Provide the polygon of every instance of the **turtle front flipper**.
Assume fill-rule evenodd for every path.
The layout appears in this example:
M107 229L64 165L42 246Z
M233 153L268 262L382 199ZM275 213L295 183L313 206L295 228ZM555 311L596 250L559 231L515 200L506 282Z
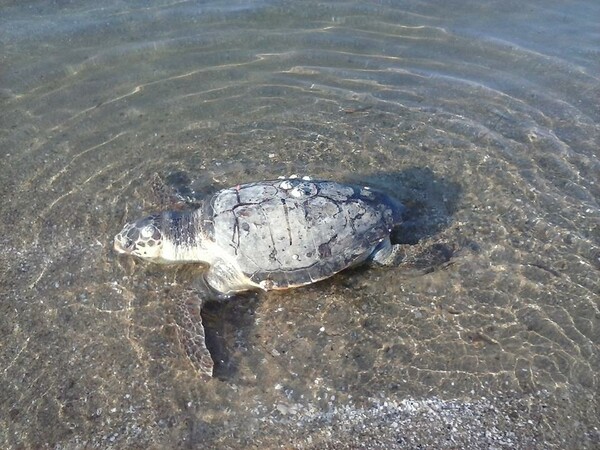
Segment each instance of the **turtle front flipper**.
M186 352L187 356L194 367L200 374L212 377L214 362L206 346L204 328L202 323L201 310L204 301L198 297L198 293L190 292L189 295L183 296L177 301L177 328L179 339Z
M164 178L156 172L152 177L151 182L151 188L155 203L156 203L162 208L174 210L180 210L193 209L198 208L202 202L195 198L189 188L190 180L183 172L176 172Z

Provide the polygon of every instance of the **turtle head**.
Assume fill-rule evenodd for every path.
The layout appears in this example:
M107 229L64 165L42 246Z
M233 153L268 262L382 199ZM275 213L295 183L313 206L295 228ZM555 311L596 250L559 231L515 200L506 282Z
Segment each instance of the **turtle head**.
M163 243L163 234L161 231L161 215L152 215L139 220L125 224L121 232L116 235L114 239L114 248L117 253L137 256L143 259L156 261L160 261Z

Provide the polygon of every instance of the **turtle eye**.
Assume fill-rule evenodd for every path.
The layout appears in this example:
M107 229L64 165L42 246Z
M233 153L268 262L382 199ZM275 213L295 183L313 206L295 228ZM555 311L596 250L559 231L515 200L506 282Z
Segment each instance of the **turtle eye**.
M133 240L128 238L125 243L125 247L128 249L130 249L134 246L134 242Z

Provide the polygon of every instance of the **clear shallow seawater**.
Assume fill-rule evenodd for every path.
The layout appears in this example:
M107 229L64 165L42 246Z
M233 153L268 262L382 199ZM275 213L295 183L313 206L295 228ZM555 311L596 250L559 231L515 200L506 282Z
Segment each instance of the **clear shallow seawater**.
M0 444L1 448L416 448L595 448L599 447L600 244L600 37L597 26L600 6L594 1L362 2L118 2L0 2L0 245ZM394 194L411 208L414 223L407 252L421 259L441 248L449 261L429 267L353 270L304 289L242 298L224 305L210 305L204 313L212 349L220 358L213 381L200 381L176 339L173 296L189 283L195 272L150 266L115 256L111 240L124 221L156 209L149 186L152 174L188 173L201 191L294 173L371 183Z

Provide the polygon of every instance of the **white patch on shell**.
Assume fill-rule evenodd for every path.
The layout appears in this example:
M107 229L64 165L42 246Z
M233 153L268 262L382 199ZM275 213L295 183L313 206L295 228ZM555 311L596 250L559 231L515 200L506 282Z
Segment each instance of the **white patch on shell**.
M281 182L279 186L281 189L288 190L292 188L293 187L292 183L288 180L285 180Z
M310 181L312 178L309 176L304 176L303 175L302 180L306 181Z
M298 184L290 191L290 195L295 198L310 197L314 196L318 193L318 189L314 183L306 182L306 181Z
M361 195L369 199L374 199L375 197L375 196L368 186L364 186L361 190Z
M265 290L269 290L273 289L275 285L274 284L272 280L268 279L266 280L264 280L260 281L259 286L260 287Z

